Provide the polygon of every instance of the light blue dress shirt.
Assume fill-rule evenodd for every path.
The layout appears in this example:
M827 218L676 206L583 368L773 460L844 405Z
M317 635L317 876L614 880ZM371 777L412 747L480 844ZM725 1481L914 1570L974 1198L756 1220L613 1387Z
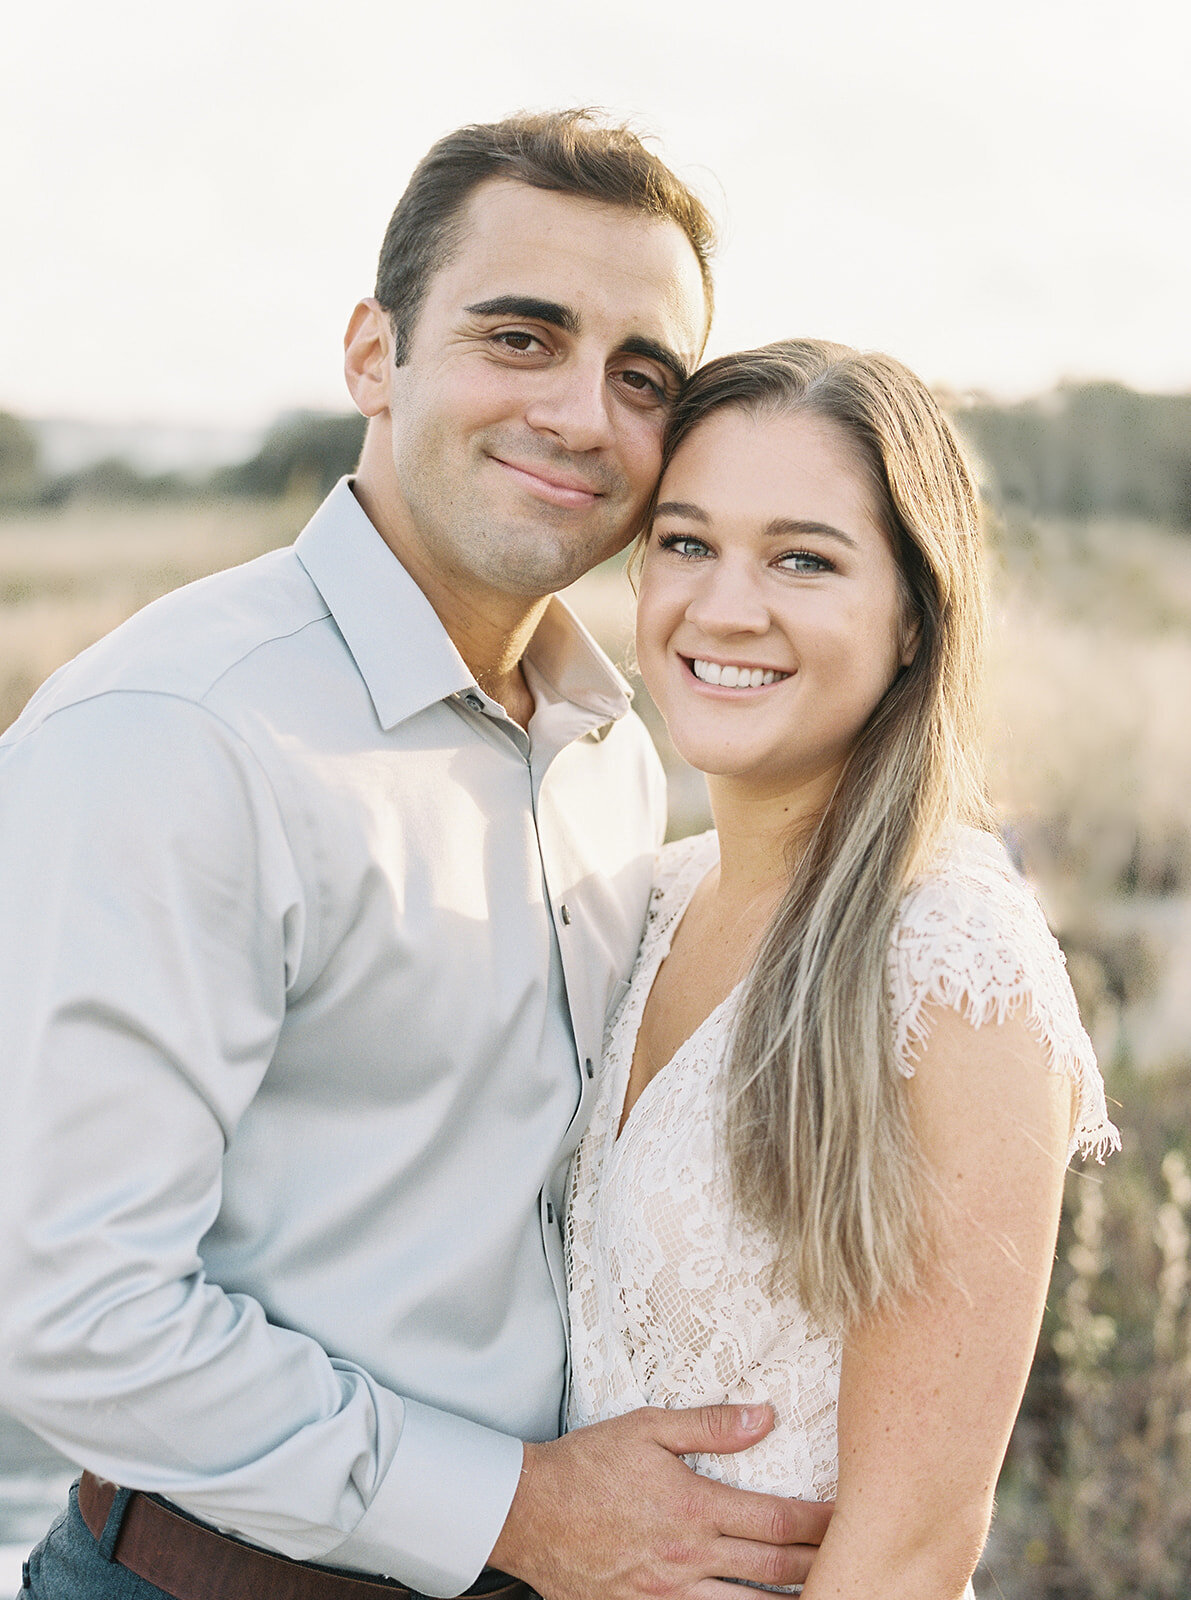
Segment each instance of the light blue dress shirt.
M550 602L524 665L537 707L527 736L477 685L428 604L342 482L293 546L159 600L51 678L0 742L0 1404L99 1476L164 1495L203 1520L291 1556L392 1576L429 1594L454 1594L473 1581L499 1532L520 1473L520 1442L557 1434L567 1365L560 1221L565 1165L587 1121L605 1012L634 959L664 815L661 769L617 673L560 601Z

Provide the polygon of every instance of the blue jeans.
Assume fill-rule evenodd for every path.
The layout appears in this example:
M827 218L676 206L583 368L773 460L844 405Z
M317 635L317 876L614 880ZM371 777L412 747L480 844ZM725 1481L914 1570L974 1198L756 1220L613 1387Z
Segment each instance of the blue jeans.
M112 1555L127 1499L127 1490L117 1495L101 1540L97 1541L85 1524L77 1504L77 1483L70 1491L68 1507L25 1563L22 1588L16 1600L173 1600L165 1592L112 1560Z

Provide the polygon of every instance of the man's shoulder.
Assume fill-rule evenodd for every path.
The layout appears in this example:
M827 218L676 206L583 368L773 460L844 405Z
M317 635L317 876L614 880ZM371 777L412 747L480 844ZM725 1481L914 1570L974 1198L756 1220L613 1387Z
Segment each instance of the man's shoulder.
M327 606L289 546L193 582L154 601L54 673L35 695L9 734L18 737L58 711L96 697L116 693L157 693L201 704L238 667L272 648L280 647L328 618Z

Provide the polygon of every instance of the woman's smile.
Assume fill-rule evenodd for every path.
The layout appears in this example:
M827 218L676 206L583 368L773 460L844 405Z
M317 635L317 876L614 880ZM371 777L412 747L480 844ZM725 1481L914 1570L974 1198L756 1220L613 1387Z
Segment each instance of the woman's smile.
M790 673L769 668L736 663L721 663L705 659L696 659L689 660L688 665L695 678L706 686L733 689L755 689L767 686L790 677Z
M682 758L711 776L791 789L833 779L902 664L903 604L898 568L867 477L842 429L810 414L757 415L728 406L702 421L679 446L663 478L641 575L636 646L642 674Z

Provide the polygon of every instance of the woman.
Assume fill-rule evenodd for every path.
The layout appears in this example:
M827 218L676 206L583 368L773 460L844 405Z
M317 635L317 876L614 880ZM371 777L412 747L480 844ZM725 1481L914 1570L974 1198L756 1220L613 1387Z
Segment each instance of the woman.
M695 377L675 412L640 576L637 646L641 671L680 755L707 774L716 832L670 846L661 855L647 932L630 987L610 1027L602 1093L574 1166L568 1232L574 1365L571 1426L647 1405L771 1401L778 1425L746 1454L698 1458L698 1469L732 1483L837 1505L803 1597L880 1595L883 1600L951 1600L965 1593L990 1521L993 1490L1030 1364L1052 1262L1064 1169L1075 1145L1102 1155L1117 1139L1056 943L992 830L975 747L983 604L976 495L953 435L925 387L895 361L816 341L793 341L714 361Z

